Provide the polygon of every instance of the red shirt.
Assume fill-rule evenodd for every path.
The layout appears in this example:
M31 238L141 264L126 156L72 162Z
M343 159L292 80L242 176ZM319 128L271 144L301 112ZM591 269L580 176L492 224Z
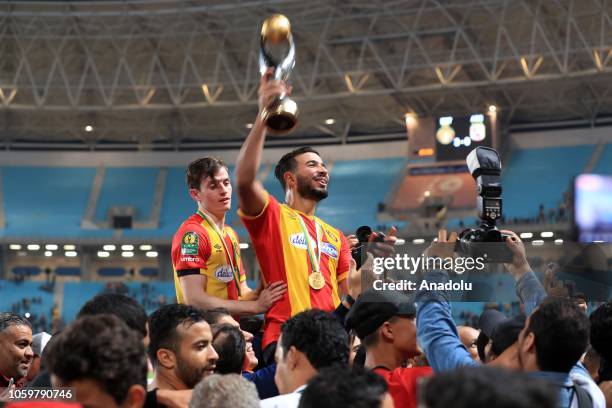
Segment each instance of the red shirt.
M431 367L415 367L413 368L397 368L393 370L389 370L384 368L375 368L373 371L384 378L388 386L389 392L393 399L395 407L410 408L417 408L417 378L429 376L433 374Z
M264 334L262 344L264 348L278 339L282 324L292 316L305 310L314 308L332 312L339 305L338 284L348 276L351 256L348 242L343 233L316 217L307 215L278 202L273 196L268 195L264 209L258 216L252 217L238 211L251 237L265 284L280 281L287 283L287 294L272 306L265 315ZM320 251L319 268L326 282L322 289L317 290L310 288L308 279L313 270L307 248L308 242L304 234L302 223L306 228L310 242ZM317 224L319 229L320 243L317 247Z
M171 249L177 302L183 304L185 300L179 277L191 274L201 274L207 277L206 288L201 288L209 295L224 299L239 300L239 293L236 280L245 281L246 277L240 256L239 243L237 235L231 227L225 226L222 232L223 242L216 230L201 214L197 213L187 219L179 228L173 238ZM237 271L232 271L233 264ZM237 272L239 276L234 276Z

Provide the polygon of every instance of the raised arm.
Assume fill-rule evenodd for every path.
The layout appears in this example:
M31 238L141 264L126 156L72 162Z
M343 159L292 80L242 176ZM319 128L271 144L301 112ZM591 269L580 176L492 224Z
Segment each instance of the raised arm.
M519 298L524 305L526 314L528 317L541 302L546 296L546 291L532 270L526 258L526 253L524 245L518 236L514 232L507 230L500 231L511 236L507 238L506 243L513 254L513 258L512 263L504 265L516 282L516 291Z
M259 112L250 132L242 146L237 158L235 171L236 181L238 192L239 206L242 212L248 216L257 216L263 211L266 201L266 192L261 182L257 179L257 175L261 160L266 134L266 128L261 118L262 109L266 106L267 102L274 97L283 93L288 93L287 86L282 82L278 82L270 80L271 71L262 77L258 93L259 95Z

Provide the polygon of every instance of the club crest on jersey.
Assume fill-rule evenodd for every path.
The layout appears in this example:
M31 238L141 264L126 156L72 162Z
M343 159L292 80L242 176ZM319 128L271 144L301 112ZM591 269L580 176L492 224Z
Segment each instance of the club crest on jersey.
M199 239L197 233L193 232L188 232L183 235L181 242L181 255L198 255L198 247Z
M232 281L234 279L233 272L230 265L221 265L215 270L214 275L217 280L227 283Z
M330 257L336 259L338 259L338 251L335 246L329 243L325 242L321 244L321 252L325 253L326 254Z

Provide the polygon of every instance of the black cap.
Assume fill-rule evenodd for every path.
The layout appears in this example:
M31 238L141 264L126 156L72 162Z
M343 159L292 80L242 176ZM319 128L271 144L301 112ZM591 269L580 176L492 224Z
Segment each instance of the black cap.
M358 337L362 339L375 331L385 322L396 316L403 316L412 318L416 316L416 308L413 302L405 295L397 291L385 290L377 290L370 288L362 293L351 308L346 318L347 327L355 331Z
M481 315L479 319L479 326L481 330L487 337L491 338L493 332L496 327L500 324L508 320L509 320L505 315L497 310L493 309L489 309L484 311Z

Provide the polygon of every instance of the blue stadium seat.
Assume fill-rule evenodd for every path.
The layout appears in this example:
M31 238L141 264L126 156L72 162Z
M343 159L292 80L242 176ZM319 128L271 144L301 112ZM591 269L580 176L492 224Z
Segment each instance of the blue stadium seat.
M124 276L126 273L126 269L122 267L104 267L99 269L98 268L97 274L102 277L117 277Z
M606 145L602 154L599 160L594 168L592 172L602 174L612 174L612 144Z
M17 276L38 276L41 272L41 268L37 266L18 266L12 268L12 273Z
M2 180L6 228L0 231L0 235L6 237L79 237L82 233L80 227L81 219L84 214L95 174L95 168L32 167L4 167L2 171Z
M81 268L79 267L57 267L55 270L55 274L58 276L81 276Z
M159 168L107 168L105 173L95 214L96 220L106 220L108 216L108 212L111 207L118 206L127 206L134 207L136 211L134 220L147 220L150 218L155 190L155 185L159 172Z
M141 276L146 277L157 277L159 274L159 269L157 268L151 267L147 267L145 268L141 268L139 272Z
M594 148L593 146L572 146L570 147L559 147L518 150L513 152L511 160L506 168L502 170L502 179L504 206L504 212L507 217L537 217L539 205L543 204L546 209L557 208L562 201L563 193L569 190L574 177L583 171L591 156Z

